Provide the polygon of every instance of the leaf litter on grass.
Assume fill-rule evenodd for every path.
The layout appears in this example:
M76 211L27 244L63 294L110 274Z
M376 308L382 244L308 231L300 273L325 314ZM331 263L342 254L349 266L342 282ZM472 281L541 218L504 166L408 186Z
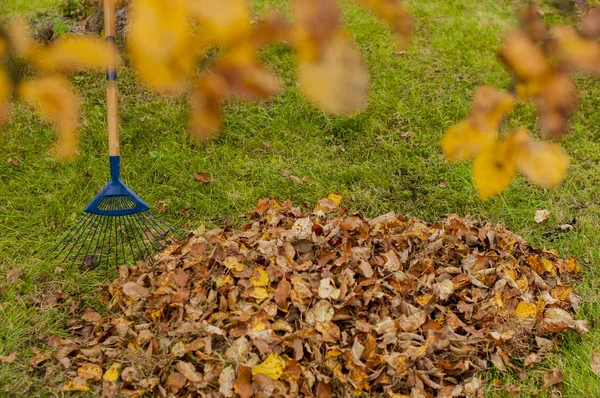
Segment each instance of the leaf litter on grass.
M72 338L53 337L54 360L40 363L48 375L65 374L64 383L55 389L91 391L106 396L195 396L226 397L315 396L320 398L361 395L397 397L422 397L483 396L484 383L477 373L493 366L501 372L535 364L555 346L554 334L566 331L587 332L586 321L574 319L580 300L568 283L580 272L575 258L561 259L555 251L533 249L524 239L497 224L473 223L452 214L432 224L390 212L372 219L340 208L341 196L333 194L319 201L313 212L302 211L290 203L262 198L239 231L230 226L205 232L202 226L179 245L171 245L152 262L119 268L119 276L106 289L108 317L89 309L69 323ZM543 385L550 387L560 383L560 369L544 376Z

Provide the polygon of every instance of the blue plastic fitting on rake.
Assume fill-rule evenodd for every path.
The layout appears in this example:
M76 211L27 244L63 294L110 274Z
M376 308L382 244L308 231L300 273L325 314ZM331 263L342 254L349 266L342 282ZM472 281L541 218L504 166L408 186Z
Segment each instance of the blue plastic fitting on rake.
M84 209L85 212L98 215L113 216L124 216L139 213L151 208L120 180L120 156L109 156L111 178L109 182ZM126 209L103 209L99 206L105 198L112 197L125 197L129 197L130 201Z

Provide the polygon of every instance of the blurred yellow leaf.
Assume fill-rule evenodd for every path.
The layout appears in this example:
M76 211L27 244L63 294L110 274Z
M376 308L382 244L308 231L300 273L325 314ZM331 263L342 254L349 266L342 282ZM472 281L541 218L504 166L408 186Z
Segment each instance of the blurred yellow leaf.
M540 48L526 35L520 32L515 32L505 36L499 55L501 59L512 71L519 79L523 80L538 79L544 76L548 70L546 58Z
M258 365L254 366L251 370L253 375L260 373L268 376L274 380L278 380L281 376L286 365L285 361L276 354L270 354L264 362Z
M449 128L444 134L442 138L442 149L446 158L452 162L460 161L468 159L474 156L482 150L486 146L491 144L495 141L497 133L495 131L484 133L477 130L468 120L462 120Z
M68 71L81 68L95 68L103 70L107 67L109 55L107 45L103 39L88 36L84 37L67 36L56 41L50 47L34 46L30 52L29 57L36 66L43 71Z
M11 49L17 56L21 57L25 57L27 56L32 44L32 39L30 31L26 21L22 18L15 18L10 21L7 30Z
M233 41L241 39L248 35L250 28L250 11L246 0L188 0L190 9L193 16L199 19L202 24L202 29L203 35L206 35L205 40L212 42L223 43L230 43Z
M570 164L570 160L568 156L560 145L556 143L530 140L520 149L517 161L518 168L532 183L545 188L551 188L561 183L564 179Z
M334 39L326 43L322 50L321 56L315 62L300 60L297 72L301 90L306 97L323 111L333 114L351 114L365 109L367 105L369 85L369 76L358 49L341 31Z
M481 151L482 148L494 142L496 138L499 124L503 116L513 109L515 101L514 96L504 91L495 88L491 86L484 85L477 88L475 93L472 107L467 118L455 124L446 131L442 139L442 148L446 158L450 161L460 161L465 160L474 156Z
M8 118L10 110L10 98L12 86L10 80L8 76L4 70L0 68L0 125L6 122Z
M473 163L473 180L481 199L486 199L494 195L501 193L510 183L513 179L516 173L516 163L517 147L515 141L507 137L502 140L486 146L481 151L476 157Z
M554 26L551 31L552 36L556 39L556 52L559 58L565 62L585 72L592 73L600 73L600 43L595 39L587 39L580 36L574 28L567 26Z
M20 98L31 105L40 114L52 123L58 126L57 157L63 159L72 157L76 154L78 143L78 137L76 132L78 121L78 102L77 97L69 83L64 77L53 76L24 81L19 85L18 92Z
M468 119L480 132L493 132L497 131L502 118L514 108L515 100L513 95L489 85L478 86L475 92L472 106L469 115Z
M537 306L533 303L523 301L518 304L513 313L518 317L523 318L535 318L537 311Z
M396 35L397 45L398 49L403 49L408 45L410 36L412 32L412 21L408 9L397 0L354 0L369 9L378 17L388 23Z
M191 17L188 0L172 0L167 2L163 0L135 0L132 6L130 20L130 27L127 47L133 64L141 80L151 88L163 93L178 94L183 90L184 82L194 69L199 50L197 44L190 32L189 22Z
M267 272L262 268L255 268L253 273L249 280L252 284L253 286L257 287L261 287L268 286L269 282L269 276Z
M121 368L121 364L116 362L114 362L109 369L105 372L103 376L103 380L110 382L116 382L119 376L119 369Z

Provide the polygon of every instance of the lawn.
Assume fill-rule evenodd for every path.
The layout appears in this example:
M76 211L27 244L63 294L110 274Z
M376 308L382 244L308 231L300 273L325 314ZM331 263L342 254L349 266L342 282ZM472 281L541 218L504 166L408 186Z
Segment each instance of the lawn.
M186 136L188 113L186 100L160 98L143 89L126 66L120 71L120 119L123 180L154 208L163 208L162 218L183 230L219 226L226 217L238 225L260 197L286 199L308 206L332 191L343 194L345 206L371 217L391 210L431 221L449 213L501 223L538 246L557 250L564 256L576 255L582 266L583 279L575 287L584 300L578 318L587 319L593 327L600 315L600 237L600 79L579 78L580 102L569 133L562 141L573 162L565 183L552 191L534 187L519 177L505 193L484 203L476 198L469 164L447 164L438 146L444 130L467 113L475 87L485 83L507 88L511 78L495 57L502 35L516 26L515 12L526 2L489 0L410 0L417 27L412 43L405 53L398 53L388 30L371 15L344 2L344 19L360 47L373 79L367 112L349 118L326 117L313 108L300 94L294 82L294 54L282 45L270 46L263 54L268 63L286 81L284 94L263 104L227 103L226 122L220 136L206 145L193 144ZM81 157L69 163L57 163L48 154L55 132L23 105L16 105L12 120L0 134L0 356L16 349L18 358L14 364L0 364L0 396L49 396L44 385L60 376L37 374L29 369L30 347L42 347L41 339L52 334L68 336L69 307L76 312L90 305L100 309L102 287L116 276L114 268L90 271L53 259L53 247L108 178L104 78L101 73L79 73L73 81L82 99ZM600 378L589 369L591 354L600 350L600 331L594 327L587 335L567 334L559 350L530 371L523 382L516 373L502 376L491 370L486 376L522 385L524 398L538 392L542 371L559 366L565 374L563 397L600 397ZM9 0L4 6L8 13L53 9L60 0L28 1ZM546 23L572 22L573 14L546 2L542 6ZM533 107L520 107L508 124L535 128ZM25 270L16 284L5 284L6 273L17 266ZM549 209L552 218L545 224L535 224L534 214L537 209ZM282 2L275 0L254 0L256 13ZM51 298L59 288L67 295L66 305L53 305ZM214 182L207 184L194 181L194 172L207 172ZM558 224L575 223L571 231L557 232ZM489 389L489 396L505 396L502 391ZM18 158L18 165L7 162L7 158ZM288 176L307 177L301 182Z

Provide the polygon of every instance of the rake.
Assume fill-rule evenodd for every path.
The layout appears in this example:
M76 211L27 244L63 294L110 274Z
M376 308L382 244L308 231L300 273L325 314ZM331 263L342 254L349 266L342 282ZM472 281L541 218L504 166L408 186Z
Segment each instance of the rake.
M75 262L80 262L91 269L103 263L119 265L133 262L139 259L148 258L168 245L183 238L178 231L152 213L149 206L120 180L120 154L118 129L116 55L114 34L115 28L114 0L104 0L104 19L106 40L110 52L107 73L107 108L110 173L110 181L84 209L85 214L65 235L56 248L57 257L63 257L63 263L71 259Z

